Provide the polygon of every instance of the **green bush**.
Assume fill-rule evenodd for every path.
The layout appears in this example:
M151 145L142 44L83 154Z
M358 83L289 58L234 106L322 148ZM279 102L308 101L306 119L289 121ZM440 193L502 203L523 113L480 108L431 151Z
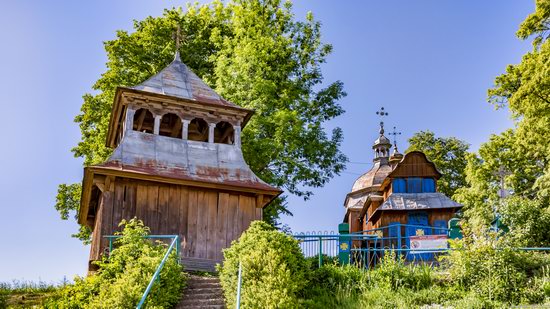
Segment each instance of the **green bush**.
M115 249L111 252L110 256L97 263L100 268L96 274L83 278L75 277L75 283L62 289L53 297L46 302L45 308L135 308L166 251L166 244L154 244L143 237L149 234L149 229L140 221L135 218L127 222L123 220L120 225L124 227L120 237L115 243ZM153 287L146 301L147 307L166 308L171 308L181 299L181 292L185 284L185 277L182 271L182 267L177 263L177 258L175 251L166 262L160 275L160 279Z
M223 266L219 268L220 278L228 308L235 308L239 261L242 265L241 308L295 308L300 300L300 296L307 283L308 268L297 241L292 237L276 230L265 222L254 221L238 240L233 242L230 248L224 250L224 261Z
M493 233L479 237L466 235L464 239L451 242L452 250L449 255L442 257L443 266L448 270L449 281L466 289L483 299L511 304L530 303L540 303L544 301L544 269L550 262L546 254L520 251L509 246L505 236L498 239Z
M295 239L276 231L264 223L256 222L243 236L224 252L225 262L219 272L228 306L234 307L239 260L243 266L243 279L242 302L243 308L444 308L506 308L519 304L547 304L550 299L550 260L547 254L521 251L511 247L515 240L489 233L475 237L466 231L464 239L453 242L451 252L440 260L439 266L409 263L391 253L387 253L376 267L367 269L351 265L340 266L336 263L325 264L319 269L317 259L304 259Z

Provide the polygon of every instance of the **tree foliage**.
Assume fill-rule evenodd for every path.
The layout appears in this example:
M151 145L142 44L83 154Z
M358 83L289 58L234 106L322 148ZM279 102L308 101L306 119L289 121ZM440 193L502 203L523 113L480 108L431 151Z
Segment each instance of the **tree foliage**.
M465 170L467 162L468 144L454 137L436 137L434 133L428 130L415 133L409 140L409 147L406 152L415 151L421 151L426 154L427 158L435 164L438 170L442 173L442 177L438 181L438 190L451 198L457 189L466 185Z
M320 67L333 47L321 42L320 24L309 13L303 22L293 16L291 3L279 0L233 0L226 4L219 1L204 5L188 5L187 10L177 9L165 10L163 15L134 22L134 32L118 31L115 39L104 43L108 58L107 69L93 86L96 94L85 94L80 114L74 119L81 127L82 139L72 151L78 157L83 157L85 165L102 163L112 152L104 145L114 93L117 86L132 86L138 84L168 65L173 58L175 43L171 35L179 24L185 36L180 49L182 61L225 98L243 107L254 109L256 113L243 131L242 141L245 159L256 174L269 183L306 199L312 194L308 188L323 186L331 177L342 171L347 158L338 150L343 137L339 127L328 134L322 126L328 121L342 114L343 110L336 101L345 95L341 81L324 85ZM69 211L78 210L78 203L65 197L73 196L73 185L60 185L57 207L64 218ZM283 198L274 202L264 212L267 221L274 223L280 213L287 213Z
M497 108L508 108L516 126L498 135L493 135L487 143L482 144L477 154L469 156L466 171L466 178L468 186L457 191L457 199L466 205L466 214L472 222L481 226L489 224L494 217L494 211L499 211L513 232L522 236L521 240L515 237L518 244L541 244L542 237L538 228L547 228L547 214L550 209L549 199L550 193L550 111L550 42L547 37L550 23L550 1L538 0L536 4L536 11L522 23L517 33L518 37L522 39L534 37L533 49L524 56L519 64L507 66L505 73L496 78L494 87L488 91L488 101ZM503 201L498 201L499 177L496 173L501 166L506 170L505 187L512 196Z

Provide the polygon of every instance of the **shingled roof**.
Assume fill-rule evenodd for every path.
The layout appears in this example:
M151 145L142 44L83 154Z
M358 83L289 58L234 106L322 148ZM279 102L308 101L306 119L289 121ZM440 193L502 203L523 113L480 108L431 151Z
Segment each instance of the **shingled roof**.
M393 193L377 208L371 216L372 218L377 213L381 211L400 210L419 210L434 209L457 208L463 207L464 206L450 199L450 198L439 192L435 192L431 193Z
M205 103L218 104L224 106L237 107L236 105L224 99L199 78L191 69L181 61L179 52L177 52L173 61L165 68L158 73L137 86L131 87L131 89L140 90L148 92L172 96L186 99L190 99Z

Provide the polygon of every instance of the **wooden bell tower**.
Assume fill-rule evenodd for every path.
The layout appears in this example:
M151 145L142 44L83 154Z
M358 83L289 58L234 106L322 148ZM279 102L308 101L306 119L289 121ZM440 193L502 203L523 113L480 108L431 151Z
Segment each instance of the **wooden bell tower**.
M86 167L84 173L81 206L79 212L79 223L89 226L93 230L90 261L98 260L108 246L104 235L111 235L116 231L121 220L136 217L144 221L153 234L178 234L181 240L181 258L187 269L212 270L215 264L222 261L222 249L227 247L246 230L252 221L262 219L262 209L283 191L260 180L251 170L244 160L241 148L241 132L252 114L252 110L245 109L223 99L209 87L182 62L177 52L173 62L156 75L141 84L131 88L119 87L116 92L107 137L107 146L114 149L112 156L102 164Z

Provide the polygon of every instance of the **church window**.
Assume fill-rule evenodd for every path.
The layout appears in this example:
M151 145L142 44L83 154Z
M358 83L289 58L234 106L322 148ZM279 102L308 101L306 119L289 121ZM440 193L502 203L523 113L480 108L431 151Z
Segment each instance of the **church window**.
M422 183L422 192L431 193L431 192L435 192L435 183L434 179L430 178L423 178Z
M144 108L140 108L142 109L138 109L134 115L133 124L133 130L141 132L149 133L153 133L154 127L154 118L151 112Z
M233 126L229 123L224 121L220 121L222 122L217 123L215 128L214 131L214 141L215 143L219 143L233 145L234 143L234 134L235 134Z
M410 193L421 193L422 191L422 178L421 178L412 177L407 179L407 192Z
M406 183L405 179L399 178L392 180L392 189L393 193L406 193Z
M159 135L176 138L182 138L182 123L180 117L172 113L164 114L161 120L159 131Z
M188 140L195 141L204 142L208 142L209 128L208 123L204 120L200 118L195 118L189 123L188 132Z

